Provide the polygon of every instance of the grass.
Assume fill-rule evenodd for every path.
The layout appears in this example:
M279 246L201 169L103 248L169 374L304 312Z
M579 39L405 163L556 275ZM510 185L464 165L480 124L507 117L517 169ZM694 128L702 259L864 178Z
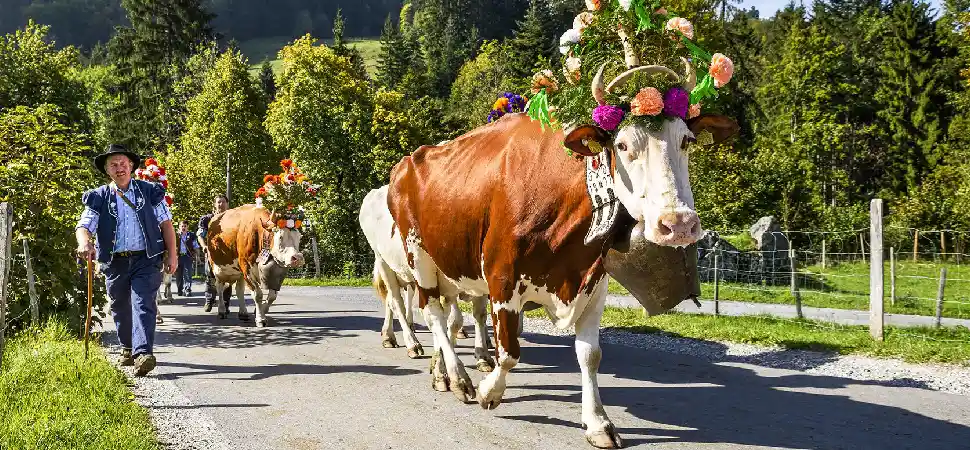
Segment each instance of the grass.
M125 376L108 362L101 348L92 342L88 361L83 358L83 343L71 336L64 324L51 323L41 329L27 330L9 341L5 351L0 379L0 448L12 450L46 448L95 449L155 449L159 448L147 411L135 404Z
M293 41L297 37L277 36L256 39L245 41L239 44L240 51L249 58L251 74L258 74L262 60L270 60L274 73L278 74L282 69L281 61L277 59L279 50ZM376 76L377 63L381 46L378 38L369 37L347 38L348 45L360 51L365 63L365 67L368 73L372 77ZM329 46L332 45L332 39L326 39L319 41Z
M315 286L338 287L370 287L372 282L371 278L357 277L350 278L346 277L328 277L324 278L286 278L283 285L294 286Z

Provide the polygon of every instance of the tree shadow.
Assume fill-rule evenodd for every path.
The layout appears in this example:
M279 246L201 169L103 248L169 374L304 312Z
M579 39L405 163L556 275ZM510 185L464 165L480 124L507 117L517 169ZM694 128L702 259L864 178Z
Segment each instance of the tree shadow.
M222 378L234 375L231 379L238 380L262 380L278 376L307 375L322 375L352 373L362 373L389 376L403 376L424 373L420 370L382 365L343 365L331 366L308 364L279 364L236 366L216 365L174 362L165 362L165 366L175 368L182 368L187 370L179 372L174 371L165 373L165 377L180 378L218 375Z
M793 448L965 448L970 439L970 427L931 417L899 407L867 402L854 397L874 399L892 398L905 405L907 395L915 391L896 387L897 381L864 381L838 377L788 373L748 366L750 357L727 355L722 349L720 358L710 359L602 342L603 358L599 373L625 380L624 386L601 386L600 393L605 405L622 407L635 417L657 427L626 428L624 423L615 423L629 445L669 442L732 444ZM578 407L581 402L580 377L571 335L562 337L528 334L526 340L543 346L523 349L523 361L538 366L537 373L569 373L562 385L526 385L522 389L561 392L530 394L514 397L516 368L510 373L508 397L503 403L538 401L567 402ZM580 428L579 415L574 422L542 416L510 414L499 416L507 419ZM833 391L850 386L866 386L851 393ZM949 405L936 414L952 414L957 405ZM926 398L909 403L916 408L926 404Z

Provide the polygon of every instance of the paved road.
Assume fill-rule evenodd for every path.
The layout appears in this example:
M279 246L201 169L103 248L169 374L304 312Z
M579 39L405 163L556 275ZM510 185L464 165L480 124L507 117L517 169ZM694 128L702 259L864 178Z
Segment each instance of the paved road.
M795 306L791 304L777 304L728 301L719 301L719 314L730 316L746 316L763 314L778 317L797 318ZM804 318L848 325L869 325L870 311L851 310L802 306ZM886 313L884 318L885 324L902 327L931 327L935 325L935 316L925 316ZM689 301L682 302L675 309L681 311L695 313L714 314L714 300L700 300L701 307L697 308L695 304ZM641 308L640 304L631 296L609 295L607 304L612 306ZM940 324L945 327L961 326L970 328L970 319L960 319L943 317Z
M221 321L201 309L201 298L176 298L175 305L161 305L167 322L159 327L156 352L161 363L154 376L173 380L198 409L212 417L237 450L342 448L353 449L588 449L580 425L580 383L572 338L528 333L523 336L523 361L511 373L504 403L494 412L459 403L452 394L432 391L427 359L409 360L404 349L382 349L380 343L381 312L369 289L285 287L272 313L276 320L274 327L259 329L233 318ZM684 449L713 448L931 448L970 448L970 397L914 388L887 387L879 383L813 375L732 362L715 363L690 356L605 344L599 380L604 404L629 448ZM484 375L473 370L472 339L459 341L459 352L477 386ZM430 348L430 334L419 326L418 338Z

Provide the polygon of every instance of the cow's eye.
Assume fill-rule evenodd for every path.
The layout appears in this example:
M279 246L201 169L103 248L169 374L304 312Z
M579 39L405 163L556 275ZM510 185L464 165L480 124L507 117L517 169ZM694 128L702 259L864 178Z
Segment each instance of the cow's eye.
M625 143L618 143L616 147L617 151L621 151L622 152L627 150L627 147Z

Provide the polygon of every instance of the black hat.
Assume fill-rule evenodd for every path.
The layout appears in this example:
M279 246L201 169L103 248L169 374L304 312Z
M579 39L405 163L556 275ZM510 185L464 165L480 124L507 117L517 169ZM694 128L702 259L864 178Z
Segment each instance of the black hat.
M105 169L105 164L108 157L115 154L122 154L128 157L132 163L132 174L141 165L141 157L138 155L128 150L123 146L119 144L109 144L105 152L95 157L94 163L98 170L105 175L108 175Z

